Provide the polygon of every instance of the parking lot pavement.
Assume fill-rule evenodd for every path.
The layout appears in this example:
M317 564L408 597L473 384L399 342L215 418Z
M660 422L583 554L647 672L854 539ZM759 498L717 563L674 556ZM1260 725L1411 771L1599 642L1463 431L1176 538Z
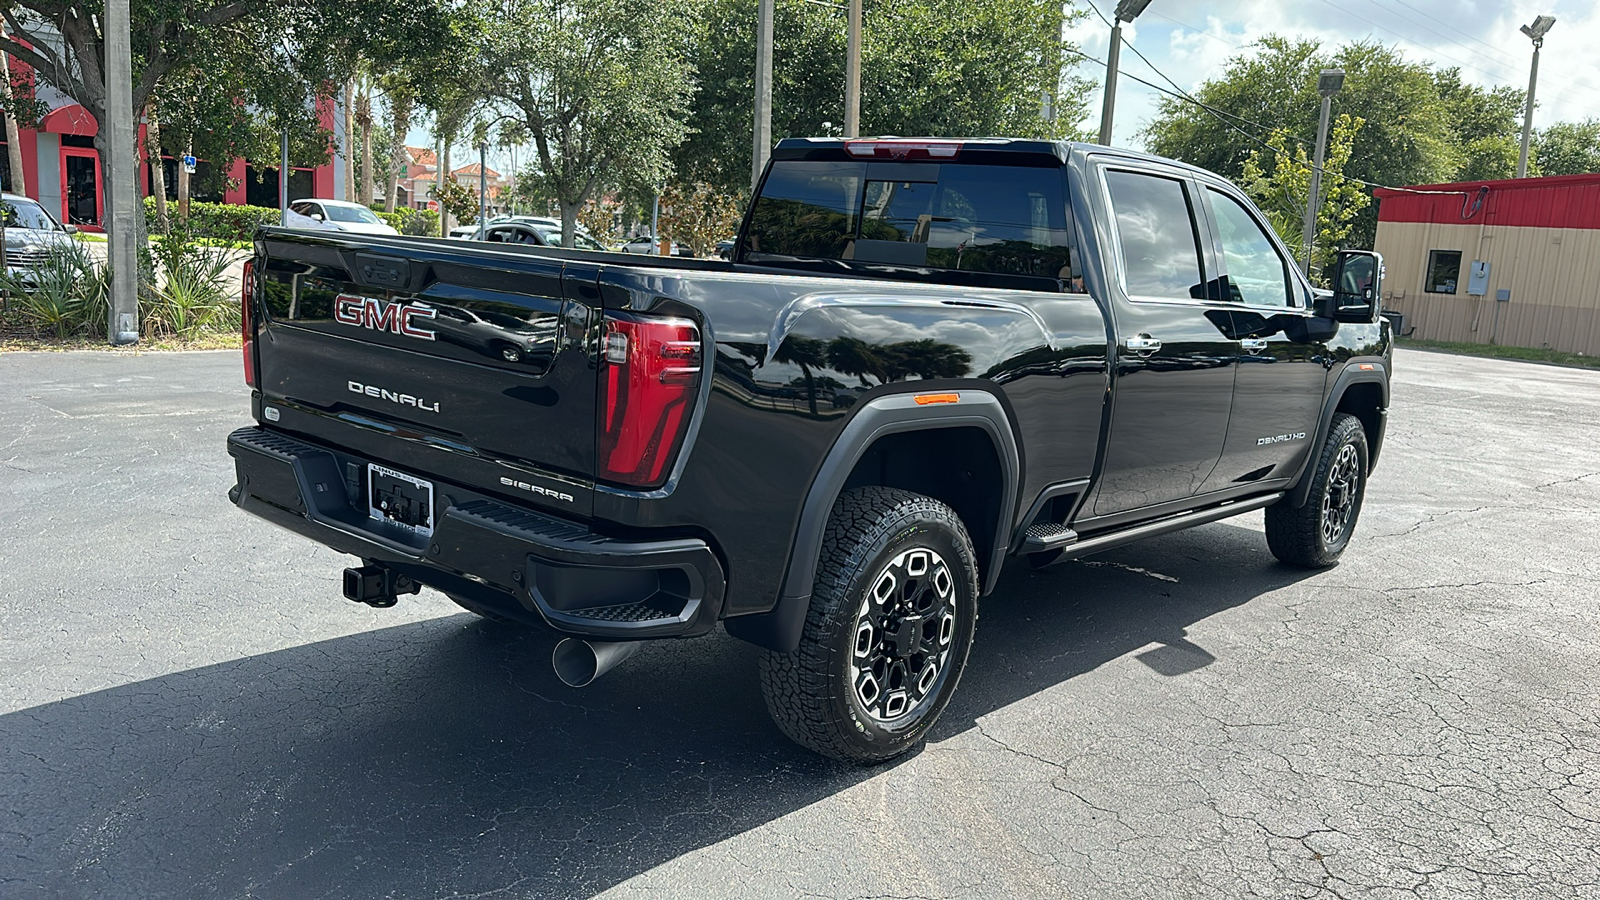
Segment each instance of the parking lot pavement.
M563 689L549 671L550 638L480 622L430 591L383 612L340 599L342 557L235 511L224 498L233 476L222 438L248 418L237 354L0 354L0 897L771 897L1600 897L1600 596L1600 373L1413 352L1399 353L1389 435L1354 543L1340 567L1310 574L1274 563L1254 514L1037 572L1013 565L985 604L975 652L956 698L922 752L876 770L825 763L789 745L767 720L755 680L755 651L724 636L653 646L586 691Z

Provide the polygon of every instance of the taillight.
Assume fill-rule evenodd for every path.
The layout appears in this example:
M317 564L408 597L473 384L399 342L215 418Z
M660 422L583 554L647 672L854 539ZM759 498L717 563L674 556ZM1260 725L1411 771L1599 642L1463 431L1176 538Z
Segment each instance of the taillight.
M855 158L885 159L955 159L959 153L962 143L958 141L934 141L895 139L847 140L844 144L845 151Z
M254 337L253 316L254 296L253 259L247 259L243 264L241 295L241 328L244 375L247 386L254 388L256 384L256 377L254 361Z
M699 329L691 320L607 312L602 340L600 377L603 395L600 406L599 449L599 478L636 487L654 487L662 484L682 442L701 376L701 350Z

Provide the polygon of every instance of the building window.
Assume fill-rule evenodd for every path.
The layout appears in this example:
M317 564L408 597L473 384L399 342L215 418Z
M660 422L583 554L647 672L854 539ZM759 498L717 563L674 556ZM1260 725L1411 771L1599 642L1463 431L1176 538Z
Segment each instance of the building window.
M1429 254L1426 284L1424 290L1431 293L1456 294L1461 265L1462 251L1431 250Z

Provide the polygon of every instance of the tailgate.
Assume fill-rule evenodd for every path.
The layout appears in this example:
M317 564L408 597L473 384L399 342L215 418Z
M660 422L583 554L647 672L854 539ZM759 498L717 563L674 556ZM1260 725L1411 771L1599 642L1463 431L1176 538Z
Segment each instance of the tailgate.
M592 351L598 320L597 268L558 259L464 244L459 250L441 241L381 240L272 233L263 238L267 257L260 265L259 387L267 423L309 434L420 476L451 480L580 515L589 515L595 462L597 379Z

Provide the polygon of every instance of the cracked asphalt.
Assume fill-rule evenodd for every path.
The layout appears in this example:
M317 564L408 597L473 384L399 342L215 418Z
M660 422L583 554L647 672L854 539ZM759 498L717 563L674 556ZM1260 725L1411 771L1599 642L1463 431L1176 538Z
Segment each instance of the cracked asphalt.
M0 353L0 898L871 897L1597 898L1600 887L1600 372L1400 351L1389 437L1354 541L1341 566L1313 574L1274 563L1257 513L1037 572L1013 565L984 606L974 654L958 694L923 751L888 767L855 770L791 747L765 717L751 648L724 636L652 646L586 691L563 689L548 670L551 638L478 621L430 591L382 612L340 598L341 557L232 509L224 435L248 419L237 354Z

